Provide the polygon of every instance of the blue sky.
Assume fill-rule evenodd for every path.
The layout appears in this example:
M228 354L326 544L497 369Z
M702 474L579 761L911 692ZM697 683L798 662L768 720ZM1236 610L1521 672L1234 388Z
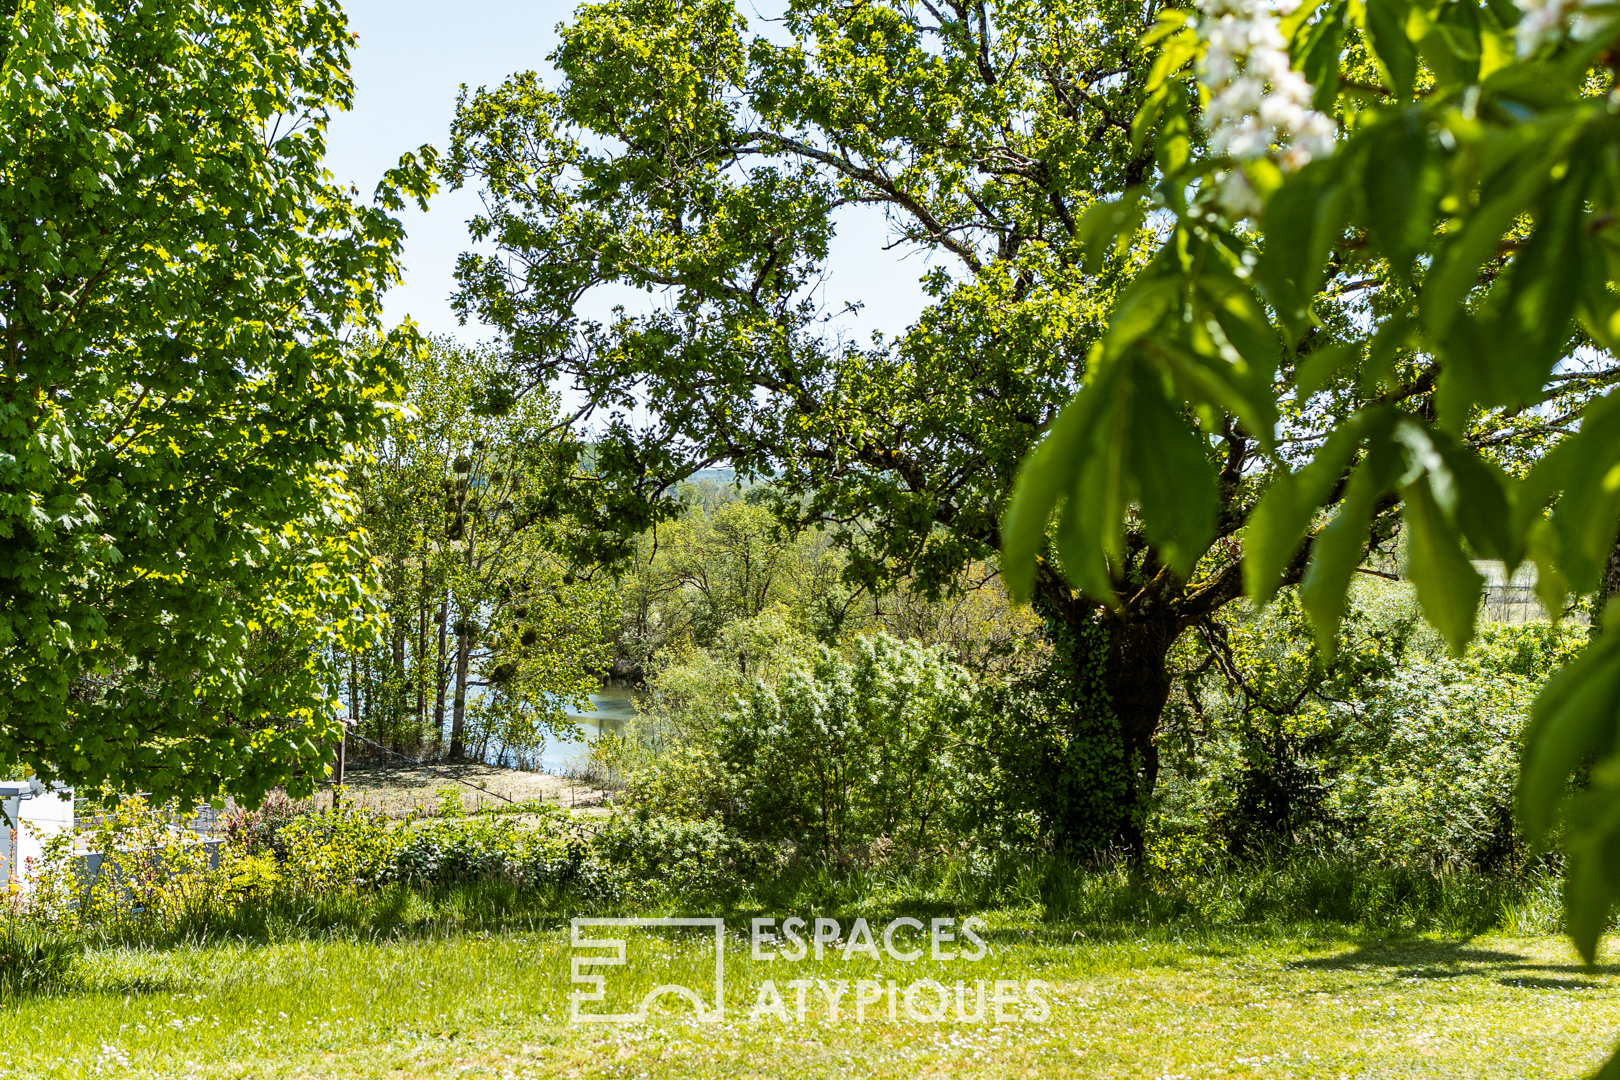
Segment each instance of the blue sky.
M352 55L356 88L355 110L333 118L327 164L338 180L368 192L403 152L429 142L445 148L459 85L494 85L516 70L550 71L545 58L556 45L555 25L571 16L573 2L493 0L430 3L419 0L350 0L344 5L359 42ZM921 257L882 252L888 233L880 213L865 209L842 216L830 263L829 307L853 298L867 305L859 318L847 322L844 329L864 336L875 328L891 334L905 328L925 301L916 282L927 266ZM406 281L388 295L386 317L392 322L410 314L429 332L455 334L467 340L491 337L487 327L459 327L449 304L456 255L468 246L465 222L479 210L476 191L440 192L427 214L407 211Z

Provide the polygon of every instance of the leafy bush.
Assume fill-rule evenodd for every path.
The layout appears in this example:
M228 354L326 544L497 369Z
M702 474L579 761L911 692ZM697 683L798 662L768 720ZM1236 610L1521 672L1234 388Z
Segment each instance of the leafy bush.
M1153 855L1161 868L1297 847L1371 864L1508 870L1520 867L1526 855L1511 815L1521 742L1531 703L1548 673L1583 648L1589 634L1583 625L1486 624L1462 658L1448 656L1435 635L1421 627L1407 585L1381 585L1357 589L1337 656L1325 662L1291 591L1265 611L1207 631L1181 658L1188 672L1168 714Z
M237 808L225 814L222 819L228 841L234 847L246 853L255 855L269 853L284 859L286 851L279 844L280 831L302 813L300 806L279 789L268 793L257 809Z
M13 907L20 924L70 940L84 933L103 940L169 938L219 927L266 927L266 920L342 917L385 899L474 889L483 905L548 906L563 899L597 905L619 899L621 874L606 865L565 827L566 815L553 806L522 818L506 814L392 821L384 815L345 804L334 810L310 811L291 804L295 812L236 817L217 853L138 798L127 798L103 818L86 846L100 859L99 871L89 875L69 833L55 838Z
M1512 814L1524 728L1533 702L1545 678L1586 644L1586 627L1555 627L1543 622L1518 626L1486 625L1463 657L1430 656L1407 663L1397 675L1385 681L1335 747L1339 761L1323 808L1325 816L1339 823L1342 847L1348 853L1390 863L1450 865L1467 864L1490 870L1518 867L1526 854Z
M283 883L293 890L307 892L339 891L364 887L383 880L401 836L384 813L342 804L339 808L300 815L281 828L276 837Z
M614 815L593 841L593 848L626 884L626 898L644 901L677 897L688 900L701 897L735 901L769 856L760 846L740 839L714 820L686 820L654 814L644 808Z
M938 840L956 815L970 782L960 741L973 724L974 683L967 672L937 651L881 634L855 640L849 658L823 646L809 666L788 671L774 688L759 682L728 717L717 752L727 783L722 811L727 824L742 835L759 839L785 838L828 855L846 854L883 836L912 849Z
M586 901L610 901L618 896L617 886L603 867L590 858L586 845L556 827L558 815L554 815L529 829L503 818L443 819L400 830L400 839L378 877L380 883L440 886L471 882L503 882L527 889L546 887L569 890Z

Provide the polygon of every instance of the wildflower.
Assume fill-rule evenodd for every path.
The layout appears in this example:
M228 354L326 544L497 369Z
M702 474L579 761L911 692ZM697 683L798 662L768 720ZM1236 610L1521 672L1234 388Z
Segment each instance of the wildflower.
M1292 67L1277 17L1294 9L1298 0L1293 0L1213 0L1200 0L1199 29L1206 45L1201 77L1211 96L1205 117L1213 153L1241 162L1270 158L1285 172L1297 170L1315 158L1332 153L1338 132L1332 119L1310 108L1315 88ZM1215 201L1231 216L1239 219L1259 212L1263 204L1241 168L1216 173Z

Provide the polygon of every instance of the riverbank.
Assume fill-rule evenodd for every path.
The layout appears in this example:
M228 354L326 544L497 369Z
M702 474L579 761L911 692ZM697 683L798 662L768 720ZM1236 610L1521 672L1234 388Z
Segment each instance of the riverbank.
M472 812L538 802L553 803L569 809L595 809L603 805L607 792L590 782L546 772L520 770L473 762L420 764L380 759L353 763L346 770L345 783L349 800L359 807L399 817L414 809L435 810L441 803L439 792L448 788L457 792L465 809ZM323 789L313 800L318 806L330 806L330 793Z

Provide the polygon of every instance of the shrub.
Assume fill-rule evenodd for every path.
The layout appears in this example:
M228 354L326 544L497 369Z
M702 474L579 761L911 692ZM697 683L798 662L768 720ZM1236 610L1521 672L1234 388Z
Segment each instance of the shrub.
M728 717L717 752L727 783L724 819L738 834L757 839L784 838L827 855L842 855L884 836L914 850L940 838L959 811L970 780L960 740L971 729L974 685L967 671L944 657L943 652L881 635L857 639L849 659L823 646L809 666L788 671L774 688L760 682Z
M251 810L237 808L224 815L222 819L228 841L232 847L250 854L270 853L280 858L285 858L285 850L280 844L280 832L303 812L298 804L278 789L267 794L257 809Z
M1341 845L1348 853L1381 862L1432 865L1468 864L1486 870L1515 869L1526 855L1514 822L1513 803L1523 732L1533 702L1547 674L1585 644L1586 628L1533 623L1521 626L1487 625L1463 657L1433 656L1410 663L1381 687L1340 739L1324 812L1340 823Z
M558 826L561 815L553 811L536 826L526 828L507 818L442 819L401 830L401 838L377 879L383 883L441 886L472 882L500 881L527 889L546 887L571 890L584 900L607 901L618 895L614 884L603 868L590 859L586 844L567 836Z
M281 828L276 837L282 881L295 891L312 892L343 891L368 886L382 879L398 843L398 834L385 814L342 804L338 808L300 815Z
M713 820L686 820L657 815L644 808L614 815L593 840L593 848L626 884L626 898L647 901L665 898L690 899L704 897L734 902L769 857L763 848L739 838Z
M1408 586L1382 585L1357 589L1337 657L1325 663L1306 625L1295 595L1286 591L1271 608L1205 634L1181 659L1190 670L1169 710L1160 744L1164 766L1153 845L1154 864L1163 867L1218 863L1231 855L1259 855L1296 847L1370 864L1510 870L1522 866L1526 853L1515 828L1512 809L1522 734L1533 701L1547 675L1586 644L1584 626L1486 624L1463 657L1449 657L1436 637L1419 626Z

